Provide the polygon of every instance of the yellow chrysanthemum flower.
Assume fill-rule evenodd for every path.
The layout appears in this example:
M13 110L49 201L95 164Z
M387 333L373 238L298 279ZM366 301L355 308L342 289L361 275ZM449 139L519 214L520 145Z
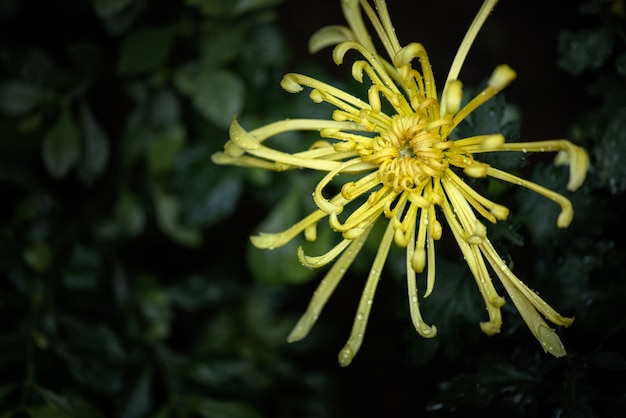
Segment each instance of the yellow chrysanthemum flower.
M349 339L339 355L340 366L349 365L361 346L380 276L392 242L406 249L407 288L411 317L418 334L429 338L436 335L436 327L425 324L419 309L416 275L427 271L425 298L433 291L435 280L435 243L442 235L442 226L437 216L442 213L473 275L487 307L488 320L480 324L482 331L490 335L499 332L502 322L500 309L506 302L493 285L488 266L494 272L531 331L546 351L558 357L566 354L563 344L544 318L556 325L569 326L573 319L561 316L512 272L496 251L486 235L486 227L481 218L493 223L507 218L509 210L479 194L463 180L461 173L473 178L490 177L527 188L556 202L562 208L556 224L563 228L569 225L573 216L572 205L567 198L543 187L479 161L480 153L508 151L533 152L557 152L556 164L570 164L570 178L567 188L572 191L580 186L586 175L588 159L585 151L566 140L514 143L507 143L501 134L490 134L452 140L449 135L468 115L503 89L516 77L515 72L506 65L497 66L485 89L462 106L462 86L457 77L470 47L497 0L486 0L471 25L457 53L442 91L438 93L426 50L416 42L402 47L397 38L384 0L375 0L375 8L366 0L341 0L343 12L349 26L326 27L314 34L310 42L312 52L334 44L333 59L339 65L348 51L355 50L364 58L352 64L352 75L358 82L371 84L365 100L303 74L287 74L280 84L287 92L296 93L308 86L312 101L330 103L336 107L330 120L306 119L287 119L246 132L234 118L224 152L213 155L214 163L257 167L279 171L300 168L308 168L327 172L312 194L318 209L286 231L250 237L256 247L270 249L282 246L302 232L309 241L315 240L317 224L327 218L332 229L342 234L344 240L321 256L309 256L299 247L298 257L305 266L315 268L334 262L314 294L307 310L288 337L289 342L306 337L330 296L359 252L376 222L384 218L387 225L364 288ZM264 140L284 132L318 130L322 139L300 153L285 153L266 146ZM358 180L344 182L340 193L328 198L323 194L328 185L343 174L360 175ZM364 15L373 27L390 59L379 55L368 33Z

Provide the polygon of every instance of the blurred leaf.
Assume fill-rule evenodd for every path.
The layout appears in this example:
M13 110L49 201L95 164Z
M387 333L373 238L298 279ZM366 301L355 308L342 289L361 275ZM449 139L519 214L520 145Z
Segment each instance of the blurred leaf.
M269 7L278 4L281 0L235 0L227 2L220 0L187 0L187 4L198 7L206 16L215 16L234 15L241 14L266 7Z
M613 194L618 194L623 193L626 189L626 166L624 162L626 158L626 148L619 145L626 143L626 106L619 109L613 109L611 112L611 117L607 124L602 126L604 130L599 142L594 149L594 153L596 158L595 167L598 171L598 176Z
M100 125L95 119L91 111L87 105L80 106L80 113L83 136L84 139L82 157L78 167L78 173L80 177L86 184L90 185L104 170L109 157L109 141L104 131Z
M172 303L185 310L191 311L214 305L223 298L222 289L210 277L195 275L178 282L167 290L168 296Z
M626 78L626 52L617 57L615 63L615 68L618 74L622 76L625 80Z
M70 373L78 383L97 392L109 394L116 393L122 388L124 380L122 365L125 354L117 335L105 324L74 318L64 314L59 321L66 336L65 340L59 340L52 346L64 361Z
M99 237L105 240L137 237L143 232L146 222L146 213L141 203L134 194L124 188L119 193L113 211L112 219L107 219L96 225L96 231Z
M232 1L228 2L217 0L186 0L186 3L192 6L198 7L203 13L209 16L218 16L228 14L232 9L237 0Z
M182 225L180 216L181 210L181 205L178 197L168 194L158 189L154 194L154 199L158 225L162 232L170 238L182 245L189 247L197 247L202 244L202 236L199 230Z
M9 383L11 384L7 384L0 386L0 403L11 393L16 390L19 389L19 385L16 383Z
M201 63L203 67L214 69L219 67L231 61L238 56L244 43L245 27L243 24L235 24L221 28L215 33L201 40Z
M544 245L558 240L568 231L557 227L556 222L560 212L560 207L552 200L528 190L520 189L517 194L517 206L514 214L515 220L523 223L528 229L533 241L537 245ZM530 179L531 181L549 189L563 194L567 197L568 193L565 189L567 182L568 171L566 167L549 164L548 165L538 164L535 168Z
M31 111L41 103L48 97L48 93L37 86L30 83L17 80L0 82L0 112L14 116L19 115L23 115Z
M231 177L225 177L217 181L205 185L205 186L192 202L191 193L185 193L186 198L184 201L189 203L185 210L186 214L185 219L189 221L192 225L205 226L209 226L217 223L226 217L232 214L236 207L243 188L242 183L239 179Z
M80 133L69 110L65 109L55 123L50 129L43 140L42 149L42 154L43 160L48 171L53 178L58 179L64 177L73 166L78 162L80 154Z
M39 273L45 272L49 269L52 262L52 254L49 246L44 244L39 244L26 248L23 253L23 256L25 263L35 271Z
M222 401L208 398L204 398L197 396L185 396L182 401L187 406L187 410L196 414L200 417L209 418L262 418L262 415L252 407L242 402L226 401Z
M126 76L134 76L155 69L164 63L169 54L174 42L176 34L176 28L173 24L153 27L146 27L134 30L125 38L121 47L120 55L117 67L119 73Z
M183 147L185 142L185 128L181 125L176 125L170 127L152 140L148 145L147 156L149 170L153 173L159 173L169 170L175 158Z
M249 244L247 248L246 259L256 279L265 284L302 283L321 273L323 269L318 270L305 268L299 261L297 257L297 249L300 245L304 246L305 252L312 255L317 255L317 251L324 252L331 248L334 237L328 228L321 228L318 232L317 240L313 243L307 243L302 235L298 236L282 247L271 249L258 249ZM302 190L297 187L275 204L268 216L257 226L256 231L268 233L282 231L290 227L306 215L302 202Z
M180 125L181 114L180 97L169 89L160 89L151 100L150 107L150 119L155 129L167 129L174 125Z
M29 48L22 48L15 50L3 50L3 60L2 64L6 65L5 69L9 69L13 77L22 81L42 88L53 89L63 86L68 77L67 73L61 70L54 62L50 55L50 51L47 51L39 47L33 47Z
M94 82L98 75L109 68L108 66L101 46L94 42L81 40L74 43L67 48L67 55L71 58L74 69L73 72L74 83L82 82L86 86L90 85Z
M109 34L115 37L121 36L131 30L136 23L149 8L149 4L143 0L134 0L126 2L129 3L122 8L121 8L112 13L116 7L112 7L107 10L107 16L100 16L102 25ZM111 0L112 3L118 0ZM111 4L111 6L116 6L118 5Z
M272 85L277 81L271 78L277 76L272 70L278 68L282 68L286 61L288 48L282 34L278 28L272 25L261 25L252 27L246 39L246 48L242 49L241 60L243 64L242 71L248 83L263 89L268 85ZM295 95L301 96L305 99L309 108L316 109L312 111L323 111L323 109L313 107L309 98L305 95ZM278 102L275 106L277 114L281 114ZM294 108L290 107L286 111L292 112ZM273 93L281 93L277 88Z
M172 318L172 313L167 295L153 276L149 275L138 275L134 280L134 294L141 308L143 316L148 323L147 327L142 334L144 340L151 344L161 341L169 336Z
M626 359L622 353L614 352L597 352L591 354L589 358L592 365L598 368L614 372L618 372L626 370Z
M452 359L462 352L464 344L468 344L478 339L489 338L480 331L479 322L488 320L485 310L485 304L480 296L480 292L468 269L463 260L456 262L454 258L450 259L443 257L437 256L436 263L437 279L434 292L427 298L422 300L422 295L426 288L426 274L420 274L417 279L417 285L422 313L427 324L436 326L438 331L437 337L429 340L416 336L418 346L426 346L426 354L434 354L435 348L442 349ZM416 360L420 363L429 359L420 358L423 354L418 351ZM457 253L460 259L460 249Z
M181 216L185 223L194 226L204 228L220 222L234 211L242 193L243 187L242 171L230 167L214 165L210 161L210 156L215 151L216 141L191 144L181 151L175 162L174 169L174 187L180 191L181 205Z
M74 418L73 416L55 406L49 405L44 406L35 406L27 408L27 413L30 418Z
M104 18L113 16L119 12L130 4L136 0L91 0L91 4L92 3L96 12L99 16Z
M115 208L115 218L120 231L124 236L133 237L139 235L144 229L146 218L145 212L141 204L135 196L131 192L124 190L119 195Z
M241 78L232 72L224 70L215 70L211 71L202 69L193 71L184 71L177 74L176 80L179 90L190 97L196 110L210 121L220 127L227 129L232 119L243 107L245 99L245 85Z
M152 398L150 392L153 374L150 368L146 368L140 375L136 381L129 396L128 402L121 416L124 418L139 418L147 416L152 404Z
M103 323L97 323L71 317L67 315L60 316L60 323L66 333L74 348L91 353L99 353L101 361L112 360L121 360L124 356L124 351L118 337L108 326Z
M560 67L571 74L577 75L587 70L593 70L602 66L613 50L613 40L609 32L603 28L595 29L583 30L575 32L571 31L562 31L559 35L558 43L559 55L558 63Z
M37 393L43 398L46 403L50 413L60 413L63 415L51 415L53 416L71 417L100 418L104 416L99 412L90 404L83 399L77 394L69 392L60 395L50 390L41 387L37 387Z
M79 289L86 290L95 289L101 276L103 264L101 255L96 251L83 245L78 244L74 248L69 260L68 264L64 270L63 275L63 282L69 289Z
M483 359L478 366L478 370L473 374L459 374L442 384L442 389L432 402L451 411L457 408L463 411L463 407L470 406L479 410L487 409L498 410L502 413L502 408L510 408L515 412L515 416L535 416L527 412L537 407L537 393L547 392L541 385L541 374L526 365L527 369L522 369L501 357Z

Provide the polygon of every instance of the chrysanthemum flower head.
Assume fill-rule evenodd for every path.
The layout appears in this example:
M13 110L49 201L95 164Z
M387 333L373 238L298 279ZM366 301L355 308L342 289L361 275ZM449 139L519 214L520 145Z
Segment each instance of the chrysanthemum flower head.
M416 275L426 274L425 298L435 289L435 243L445 232L440 220L443 216L472 273L487 308L487 319L479 325L484 333L491 335L499 332L502 323L501 308L507 300L495 288L490 274L495 274L510 299L544 350L558 357L566 354L557 332L545 322L568 327L573 321L559 314L516 276L498 254L487 236L486 222L496 223L507 218L510 210L476 192L464 179L490 177L529 189L555 202L562 209L555 223L563 229L570 224L574 213L570 201L563 195L480 161L481 153L510 151L527 152L557 152L556 163L570 165L569 191L577 189L584 181L588 162L586 151L565 140L507 143L503 135L491 133L453 140L450 135L468 115L503 89L516 78L516 72L507 65L497 65L483 91L463 104L461 83L457 78L470 46L498 0L486 0L472 23L461 44L442 90L438 92L426 50L419 42L402 46L397 38L384 0L375 0L374 8L368 0L342 0L341 4L348 26L334 26L323 28L313 35L309 45L313 52L334 44L333 59L339 66L349 51L356 51L362 58L352 63L352 77L368 87L366 97L361 98L306 75L293 73L284 76L281 85L287 92L298 93L308 88L315 103L327 102L336 107L330 119L286 119L247 132L234 118L224 152L213 155L214 163L248 166L280 171L298 168L308 168L326 172L312 194L318 209L284 232L259 234L250 238L256 247L270 249L282 246L302 232L308 240L316 240L317 225L323 221L343 237L338 244L323 255L308 255L299 247L298 256L304 266L317 268L333 263L316 290L306 311L287 339L292 342L304 338L314 325L327 301L364 244L377 221L387 223L363 291L349 339L339 355L339 364L349 365L361 346L381 274L392 243L405 248L408 298L412 321L418 333L429 339L437 334L436 326L425 324L420 313ZM319 131L321 139L299 153L286 153L264 145L265 140L284 131ZM350 175L337 194L327 196L329 184L343 176ZM384 55L378 52L367 29L368 20L384 47Z

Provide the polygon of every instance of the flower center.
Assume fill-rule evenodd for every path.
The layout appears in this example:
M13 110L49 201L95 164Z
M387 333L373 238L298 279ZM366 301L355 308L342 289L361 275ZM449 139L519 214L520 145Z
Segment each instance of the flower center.
M393 115L390 129L382 132L370 142L357 146L357 150L364 161L370 162L378 166L379 179L383 184L391 186L395 192L408 191L425 186L425 182L431 178L440 176L448 166L444 151L452 145L452 141L446 141L441 138L437 127L429 127L433 122L422 113L411 113L413 114Z

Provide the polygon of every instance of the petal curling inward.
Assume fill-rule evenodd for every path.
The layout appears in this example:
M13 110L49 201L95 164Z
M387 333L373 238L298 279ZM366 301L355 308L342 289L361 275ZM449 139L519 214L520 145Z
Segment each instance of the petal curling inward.
M549 140L545 141L541 141L518 143L507 143L502 146L502 150L509 151L536 152L557 152L555 159L555 164L558 165L566 164L570 166L570 177L566 188L570 191L575 191L581 186L585 179L589 166L589 158L586 150L581 147L575 145L567 140Z
M355 40L354 34L348 27L337 25L328 26L318 30L310 38L308 46L310 53L315 53L326 47L336 45L342 42Z

